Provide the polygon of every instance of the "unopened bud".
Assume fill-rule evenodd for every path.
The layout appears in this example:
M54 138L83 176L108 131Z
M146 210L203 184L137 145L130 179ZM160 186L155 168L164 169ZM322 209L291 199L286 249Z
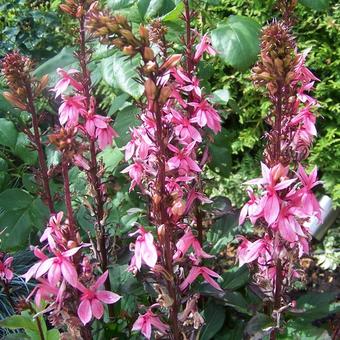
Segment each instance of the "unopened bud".
M157 230L158 240L162 243L164 241L165 231L165 225L163 224L161 225L157 228Z
M68 6L64 4L62 4L59 6L62 11L72 16L74 15L73 10Z
M171 56L161 65L160 70L167 70L175 66L180 60L182 56L181 54L175 54Z
M74 241L68 241L67 244L68 249L70 249L74 248L78 246L76 242Z
M154 99L156 94L156 86L154 82L149 78L145 81L144 85L145 89L145 93L149 101Z
M48 79L49 79L48 75L44 75L40 80L40 81L36 89L35 90L35 94L36 96L40 95L40 94L46 87L48 83Z
M160 103L160 104L164 104L168 99L172 91L171 87L169 86L164 86L161 90L159 99Z
M152 49L152 48L149 47L145 47L143 52L143 56L146 61L149 61L154 59L154 53Z
M148 42L149 40L149 33L148 29L144 26L140 26L139 28L139 32L140 36L143 40L143 41Z
M185 211L186 206L185 202L181 199L177 199L179 200L175 201L171 209L171 211L174 215L178 216L178 217L183 215Z
M136 39L132 32L130 30L124 29L120 29L119 32L129 43L135 45L137 40Z
M136 51L132 45L128 45L130 46L124 46L122 52L126 55L132 56L136 55L137 52Z
M160 195L158 194L154 194L152 198L154 204L157 205L160 203L161 199Z
M15 107L16 107L22 110L26 110L26 105L20 101L17 97L12 94L12 93L6 91L4 92L3 93L3 97L10 103Z

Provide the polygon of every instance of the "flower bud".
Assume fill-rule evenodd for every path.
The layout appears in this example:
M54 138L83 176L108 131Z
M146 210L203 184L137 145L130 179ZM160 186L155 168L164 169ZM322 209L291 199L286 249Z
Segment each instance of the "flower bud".
M168 99L172 91L171 87L169 86L164 86L161 90L159 99L160 103L160 104L164 104Z
M5 91L4 93L3 91L3 97L10 103L15 107L20 108L18 109L26 110L26 105L19 100L16 96L9 92Z
M124 46L122 52L126 55L132 56L136 55L137 52L136 51L132 45L128 45L130 46Z
M154 53L152 49L152 48L149 47L145 47L143 52L143 56L146 61L149 61L154 59Z
M161 65L160 70L167 70L175 66L180 60L182 56L181 54L175 54L171 56Z
M186 205L184 200L180 199L179 199L175 201L171 209L171 211L174 215L178 216L178 217L183 215L185 211Z
M139 28L139 32L140 36L142 39L144 41L148 43L149 43L149 33L148 29L144 26L141 25Z
M149 101L154 99L156 94L156 86L154 82L149 78L145 81L144 85L145 89L145 93Z

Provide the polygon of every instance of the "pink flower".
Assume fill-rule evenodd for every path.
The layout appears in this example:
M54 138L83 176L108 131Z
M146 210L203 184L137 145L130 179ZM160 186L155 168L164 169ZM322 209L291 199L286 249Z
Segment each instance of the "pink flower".
M129 191L134 190L132 189L136 186L134 185L140 185L142 179L144 168L142 164L143 163L137 162L130 165L120 172L123 173L129 173L129 175L132 180Z
M104 117L99 115L91 114L87 114L85 118L86 120L85 125L85 129L91 138L93 138L95 137L95 133L97 128L101 128L103 129L107 128L107 126L106 117Z
M197 62L200 60L204 52L206 52L213 56L216 55L216 51L212 48L211 43L209 38L206 33L202 38L200 42L196 47L196 51L194 56L194 60Z
M171 170L179 168L179 171L180 175L184 175L189 173L192 171L197 172L201 172L201 170L197 164L194 160L190 158L190 155L195 145L195 142L192 142L181 150L171 144L167 145L169 146L167 147L177 155L173 157L168 160L168 165Z
M191 121L191 122L195 122L201 127L207 126L211 129L216 133L217 133L222 130L221 129L221 119L216 110L209 104L207 100L204 99L199 103L192 102L188 104L192 106L195 108L195 116Z
M64 292L65 288L65 284L62 284L60 288L57 287L49 283L50 282L44 279L40 278L38 280L39 282L36 286L32 292L33 294L35 291L35 296L34 300L36 305L40 307L41 306L41 302L42 300L47 301L54 301L58 300L60 303L62 300L62 296Z
M156 314L155 314L149 309L146 313L142 315L140 314L138 318L133 325L132 330L133 331L140 331L147 339L151 339L151 335L152 327L154 327L158 330L163 333L165 333L169 330L169 326L163 323Z
M13 277L13 273L11 269L10 268L12 264L13 260L13 257L9 257L5 259L7 260L2 261L0 258L0 279L2 280L11 281Z
M310 105L307 105L307 106L300 110L300 111L295 117L294 116L290 122L290 124L295 125L300 123L301 121L303 124L304 128L310 135L314 136L318 135L315 127L316 119L315 115L310 111Z
M55 257L44 259L40 264L35 274L35 278L39 279L38 278L47 273L48 281L53 285L57 285L58 281L59 283L62 276L71 286L76 287L78 280L78 275L73 263L68 259L73 255L78 252L81 247L76 247L63 252L53 249L51 249L55 256Z
M101 117L103 123L104 122L100 127L98 123L99 122L99 118L96 122L96 132L96 136L98 143L99 148L102 150L106 148L107 146L111 146L112 145L112 141L114 137L118 137L118 136L117 132L107 123L110 121L110 118L105 117ZM104 126L105 123L105 128Z
M182 115L177 111L173 109L171 109L172 118L172 122L175 123L174 131L176 135L177 136L178 136L180 141L189 141L189 142L193 140L200 143L202 140L202 138L198 130L192 125L190 120Z
M212 258L213 256L204 252L199 242L190 229L188 229L184 234L178 241L176 245L177 250L173 257L174 260L181 258L188 250L191 246L193 248L195 253L196 257L207 258Z
M254 261L258 258L262 251L262 250L266 248L266 242L262 239L260 239L252 243L242 236L237 236L238 240L242 240L242 242L238 247L237 253L237 257L239 261L239 266L241 266L246 263L249 263Z
M58 75L62 77L56 84L52 91L56 92L55 96L56 98L62 94L64 92L65 92L69 85L73 87L78 91L82 91L83 87L82 84L75 80L75 79L70 75L75 74L80 72L75 69L71 69L67 71L64 70L58 67L57 71Z
M53 236L60 240L63 238L62 234L60 230L61 228L61 224L63 217L63 212L59 212L59 213L52 215L49 220L48 226L45 230L40 239L40 242L44 242L47 238L49 243L50 247L55 247L55 243L53 237Z
M48 256L43 253L38 247L34 247L34 249L33 251L35 256L41 260L39 261L32 266L26 273L21 276L26 279L25 280L27 283L32 277L36 275L37 271L44 261L48 259ZM42 249L44 250L46 247L46 246Z
M65 123L67 127L73 127L77 125L79 119L79 115L85 113L85 108L84 103L85 97L80 95L75 95L73 96L62 96L63 101L64 101L59 108L59 120L61 125L65 125Z
M182 291L186 289L199 275L202 275L206 282L207 282L216 289L219 290L223 291L219 284L212 279L212 277L217 278L222 278L217 273L206 267L200 267L193 265L187 277L182 283L180 286L180 288Z
M257 219L261 216L262 212L262 209L259 198L257 198L254 194L252 189L248 187L247 192L250 199L243 207L240 212L239 223L241 225L243 224L246 217L249 216L250 220L253 225L255 224Z
M152 233L146 232L144 228L140 227L137 231L129 235L132 236L136 234L140 234L139 235L136 240L134 247L134 257L135 265L139 271L143 262L151 268L152 268L156 265L158 257L156 248L154 244L154 239Z
M93 315L97 319L101 319L104 313L104 309L103 304L112 304L117 302L121 297L121 296L109 291L99 289L99 287L103 285L106 280L108 276L108 270L101 275L95 283L89 288L84 287L79 281L76 287L82 292L81 301L77 313L81 321L85 325L91 320Z
M299 178L303 187L299 192L301 195L301 208L308 216L315 215L320 219L321 217L321 212L319 203L316 198L312 191L314 187L322 182L317 180L317 166L313 169L309 176L305 171L301 164L299 164L297 175Z

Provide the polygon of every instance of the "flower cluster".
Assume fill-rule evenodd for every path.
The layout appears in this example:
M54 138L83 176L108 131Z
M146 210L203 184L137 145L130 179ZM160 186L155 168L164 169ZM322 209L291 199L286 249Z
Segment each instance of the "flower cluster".
M60 79L52 90L55 94L56 98L61 96L62 100L62 103L59 108L59 120L61 125L66 128L77 128L79 132L83 133L91 139L97 141L98 147L102 150L106 147L112 145L113 138L117 136L117 134L110 125L111 118L96 114L95 109L95 100L93 96L91 96L89 105L85 104L87 99L83 94L83 86L81 82L77 81L76 77L79 71L75 69L71 69L67 71L61 69L57 69L57 72L60 77ZM72 90L67 94L63 94L71 88Z
M11 281L14 275L12 270L11 269L12 264L13 260L13 257L9 257L5 258L5 254L1 253L0 254L0 280L5 282L8 283Z
M140 81L144 83L146 102L139 103L141 124L131 130L131 139L125 147L125 160L130 162L129 166L122 171L131 177L130 191L138 187L143 194L150 198L149 221L157 229L157 239L155 239L151 229L139 226L137 231L130 236L138 235L136 241L130 246L134 254L131 260L129 270L135 273L140 270L143 265L153 273L160 291L159 306L168 308L172 334L176 340L180 338L180 331L185 333L184 324L188 323L185 317L179 326L179 313L181 308L183 294L191 295L188 288L200 276L215 288L221 289L215 280L219 275L202 264L202 260L212 257L202 249L202 241L198 237L200 232L196 214L198 204L210 202L201 192L200 174L207 159L207 152L202 152L204 136L221 131L221 118L201 89L197 73L197 66L205 52L215 54L207 35L200 37L200 42L194 47L199 35L190 28L191 12L186 1L184 18L188 34L183 40L186 47L185 55L168 53L161 23L148 27L140 26L139 36L135 35L131 26L124 17L111 15L103 11L94 11L88 21L88 27L91 33L99 38L102 43L115 45L124 53L130 56L141 53L143 64L140 68ZM136 321L134 328L141 330L146 337L150 338L152 326L164 333L167 329L150 309ZM197 299L192 299L190 310L197 311L196 305ZM197 329L203 323L196 323ZM187 312L187 317L194 314Z
M245 204L240 213L240 225L247 218L255 225L265 230L262 237L252 242L241 236L238 238L241 242L238 249L238 256L240 265L246 263L251 264L255 272L255 279L264 292L271 298L275 310L279 310L283 304L287 304L287 289L292 281L300 276L297 266L297 259L303 255L309 253L309 244L310 236L308 228L308 223L312 217L321 218L321 214L319 204L314 195L313 188L320 183L317 179L317 169L315 168L308 174L300 162L307 157L313 138L316 134L314 108L318 105L316 100L310 96L309 92L317 78L305 67L306 52L298 54L290 28L291 20L282 20L271 24L263 30L260 60L253 70L253 78L255 85L265 86L269 98L272 104L272 109L266 120L271 128L267 135L267 144L264 155L264 161L261 165L262 171L262 177L245 182L250 186L247 190L250 200ZM284 18L290 17L285 13Z
M48 225L40 239L41 242L48 242L41 249L34 247L34 254L40 260L30 268L27 273L23 275L26 281L35 278L38 282L31 295L35 294L35 302L37 306L41 306L42 300L50 305L44 310L50 312L50 318L55 325L60 321L58 317L62 314L65 322L65 315L73 316L76 308L79 319L84 325L90 322L93 316L97 319L103 318L104 310L103 304L111 304L117 302L120 298L120 296L112 292L100 289L107 278L108 272L104 272L95 282L94 269L89 259L85 254L81 254L81 249L87 246L86 244L80 244L79 235L77 235L78 242L74 241L70 241L70 227L67 220L63 221L63 212L60 212L50 217Z

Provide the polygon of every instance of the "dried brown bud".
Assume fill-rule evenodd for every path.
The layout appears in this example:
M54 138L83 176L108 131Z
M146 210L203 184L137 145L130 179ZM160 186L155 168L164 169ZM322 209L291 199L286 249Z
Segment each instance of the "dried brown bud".
M161 90L160 94L159 99L160 104L164 104L168 99L172 91L171 87L169 86L164 86Z
M174 215L179 217L183 215L185 211L186 205L185 201L181 199L177 199L179 200L175 201L171 209L171 211Z
M151 101L155 99L156 91L156 86L152 79L148 78L145 82L144 85L145 89L145 93L147 97L148 100Z
M26 105L19 100L16 96L9 92L5 91L4 93L3 91L3 96L9 103L15 107L16 107L22 110L26 110Z
M131 45L127 46L124 46L122 50L122 51L125 55L132 56L136 55L137 53L137 52L133 46Z
M145 47L143 52L143 56L146 61L149 61L154 59L154 53L152 49L152 48L149 47Z
M39 96L41 93L46 87L48 83L49 78L48 75L44 75L40 80L38 85L35 90L35 96Z
M171 56L161 65L160 70L167 70L175 66L180 60L182 56L181 54L175 54Z

